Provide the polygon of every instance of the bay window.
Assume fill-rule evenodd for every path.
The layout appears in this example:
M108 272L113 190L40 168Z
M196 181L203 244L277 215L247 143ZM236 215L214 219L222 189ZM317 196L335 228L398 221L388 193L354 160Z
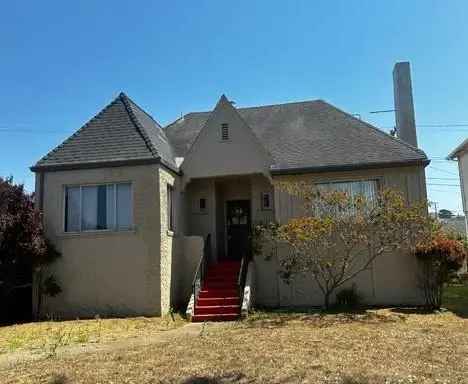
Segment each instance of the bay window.
M64 226L65 232L75 232L105 230L128 230L132 228L131 183L119 183L117 184L110 184L78 186L69 186L65 187L65 211Z

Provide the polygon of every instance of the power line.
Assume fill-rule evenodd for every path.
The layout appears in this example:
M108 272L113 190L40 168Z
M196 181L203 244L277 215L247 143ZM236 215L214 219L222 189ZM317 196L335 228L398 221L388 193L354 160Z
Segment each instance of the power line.
M444 177L446 178L442 177L427 177L427 179L438 180L459 180L459 178L452 178Z
M426 185L435 186L439 186L456 187L460 187L460 184L452 184L436 183L429 183Z
M454 172L449 171L435 167L431 165L429 165L429 168L433 169L440 172L446 173L452 175L458 176L459 175Z
M468 127L468 123L449 123L445 124L418 124L415 126L420 127Z
M4 128L0 128L0 132L15 133L67 133L66 131L58 130L48 130L28 129L18 129Z

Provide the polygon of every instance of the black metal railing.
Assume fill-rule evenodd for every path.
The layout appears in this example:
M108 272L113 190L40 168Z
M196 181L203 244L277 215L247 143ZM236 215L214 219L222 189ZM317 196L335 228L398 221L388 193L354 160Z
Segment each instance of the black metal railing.
M238 288L240 303L241 307L242 306L243 300L244 290L247 271L249 262L247 257L245 255L241 260L237 284Z
M208 234L205 241L204 245L203 254L200 260L196 270L192 285L192 288L194 300L194 305L195 305L200 291L203 286L209 263L211 259L211 236L212 235Z

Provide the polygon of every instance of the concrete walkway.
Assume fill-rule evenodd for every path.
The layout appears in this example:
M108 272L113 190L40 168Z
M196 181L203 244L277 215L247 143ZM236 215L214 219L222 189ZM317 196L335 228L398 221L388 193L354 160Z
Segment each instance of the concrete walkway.
M145 336L142 336L103 343L73 344L57 348L53 357L48 351L33 351L29 350L0 354L0 369L7 369L17 364L54 357L63 357L72 356L84 353L89 353L112 352L124 349L132 349L130 348L169 342L175 338L180 337L198 337L203 331L204 323L189 323L181 327L167 331L163 331Z

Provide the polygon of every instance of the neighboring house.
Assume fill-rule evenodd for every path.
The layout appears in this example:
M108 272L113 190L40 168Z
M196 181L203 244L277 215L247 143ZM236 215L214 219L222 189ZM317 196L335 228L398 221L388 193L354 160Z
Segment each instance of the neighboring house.
M468 139L466 139L450 153L447 158L449 160L454 160L458 162L459 175L462 200L463 210L465 218L465 229L468 229L466 221L468 208L467 204L468 202L468 160Z
M198 297L199 290L192 283L202 255L210 255L208 270L198 270L208 282L197 301L198 319L227 318L238 316L240 295L235 290L241 258L250 259L250 228L254 223L274 221L283 222L298 213L298 201L276 188L274 182L280 180L306 180L312 183L325 183L344 189L366 191L371 199L378 186L388 186L402 191L409 201L426 199L426 190L424 169L429 162L424 152L417 148L414 118L408 122L405 106L398 107L398 136L407 138L408 142L393 137L321 100L236 109L223 94L212 111L190 113L163 128L148 114L122 93L77 132L31 168L35 173L39 207L43 211L46 232L64 256L53 266L64 292L46 301L44 309L59 316L128 315L161 315L180 305L186 305L193 290ZM417 266L414 258L403 252L379 259L355 281L366 302L372 304L419 304L422 300L417 287ZM248 265L247 279L258 306L290 306L321 305L322 297L309 279L298 279L288 286L280 280L276 261L257 256ZM398 63L395 68L396 105L407 102L411 92L408 63Z
M447 232L462 236L466 236L467 231L466 230L466 217L464 216L455 216L451 218L441 219L439 219L443 229Z
M450 153L447 158L449 160L453 160L458 161L458 164L461 192L464 217L463 229L465 230L463 234L466 236L468 235L468 226L467 217L468 205L467 207L468 199L468 157L468 139L466 139ZM467 260L465 263L460 272L466 273L468 270Z

